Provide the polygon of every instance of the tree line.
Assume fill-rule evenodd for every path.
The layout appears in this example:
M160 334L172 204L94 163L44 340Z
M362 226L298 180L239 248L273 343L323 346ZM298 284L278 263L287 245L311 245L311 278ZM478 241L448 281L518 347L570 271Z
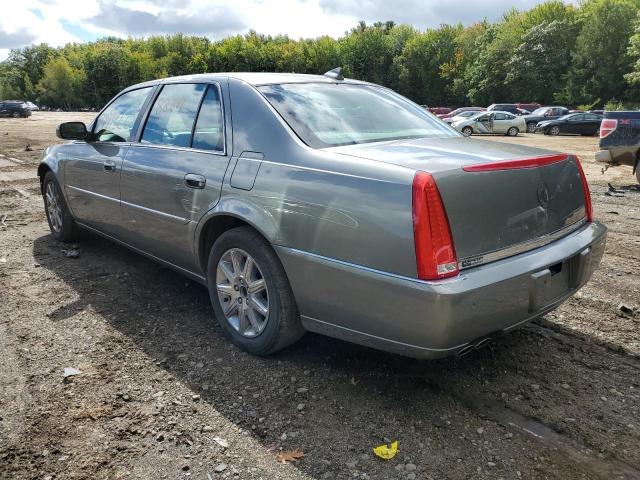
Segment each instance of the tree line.
M481 21L468 26L446 24L423 32L409 25L380 22L369 25L362 22L338 39L328 37L294 40L286 36L266 36L253 31L216 41L202 37L180 34L123 39L108 37L91 43L70 44L57 48L42 44L12 50L6 60L0 63L0 99L26 99L56 108L99 108L120 90L132 84L161 77L208 72L235 71L261 71L321 73L341 65L347 76L388 86L419 103L434 106L487 105L491 103L517 101L561 104L596 108L612 101L636 106L640 101L640 0L584 0L577 6L557 0L549 0L527 11L509 10L496 22Z

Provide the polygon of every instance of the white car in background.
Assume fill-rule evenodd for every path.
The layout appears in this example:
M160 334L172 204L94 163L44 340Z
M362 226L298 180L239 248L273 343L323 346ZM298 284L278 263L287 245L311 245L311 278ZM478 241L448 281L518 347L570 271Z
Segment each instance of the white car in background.
M522 117L514 115L508 112L498 111L492 111L488 112L481 112L467 118L462 118L453 122L451 125L466 136L474 134L502 134L510 136L515 136L522 132L526 132L526 122Z

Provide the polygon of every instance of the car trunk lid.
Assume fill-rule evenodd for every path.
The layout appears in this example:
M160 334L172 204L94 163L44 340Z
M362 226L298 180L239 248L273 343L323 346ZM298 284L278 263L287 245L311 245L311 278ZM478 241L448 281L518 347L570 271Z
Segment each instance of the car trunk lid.
M502 258L541 246L567 234L585 221L585 199L580 168L575 157L509 144L492 143L459 139L426 139L332 148L336 152L399 165L431 173L436 181L448 218L460 268L467 268Z

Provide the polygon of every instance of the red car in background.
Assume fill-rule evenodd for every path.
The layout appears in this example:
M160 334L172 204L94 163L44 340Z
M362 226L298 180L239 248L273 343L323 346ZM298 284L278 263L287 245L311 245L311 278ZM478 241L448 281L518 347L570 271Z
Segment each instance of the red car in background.
M447 107L431 107L427 109L435 115L439 117L441 117L441 115L445 115L450 113L451 109Z
M442 119L449 118L451 118L462 113L466 111L485 111L485 108L481 107L461 107L456 109L445 114L437 114L438 117Z
M538 103L516 103L516 106L518 109L525 110L532 112L537 109L541 107L542 105Z

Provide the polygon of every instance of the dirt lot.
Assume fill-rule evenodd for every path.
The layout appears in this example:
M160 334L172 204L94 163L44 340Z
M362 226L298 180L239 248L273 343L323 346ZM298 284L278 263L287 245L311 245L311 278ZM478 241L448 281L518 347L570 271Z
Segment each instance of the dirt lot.
M269 358L255 358L230 346L213 320L206 290L174 272L104 240L92 237L78 244L80 258L66 258L62 250L69 247L54 241L48 233L35 171L42 147L55 141L55 124L66 119L90 119L90 115L36 113L31 119L0 119L0 288L0 479L240 478L271 479L640 479L640 278L640 195L629 167L619 167L602 174L593 159L596 138L527 136L489 139L542 146L582 155L592 189L596 216L610 227L607 251L600 269L582 291L552 314L463 359L420 362L309 334L297 345ZM387 463L373 456L371 448L389 440L399 440L400 454ZM297 448L306 455L293 465L278 464L277 453ZM608 181L625 191L623 196L605 196ZM77 368L82 374L64 379L65 367ZM633 310L621 311L621 303Z

